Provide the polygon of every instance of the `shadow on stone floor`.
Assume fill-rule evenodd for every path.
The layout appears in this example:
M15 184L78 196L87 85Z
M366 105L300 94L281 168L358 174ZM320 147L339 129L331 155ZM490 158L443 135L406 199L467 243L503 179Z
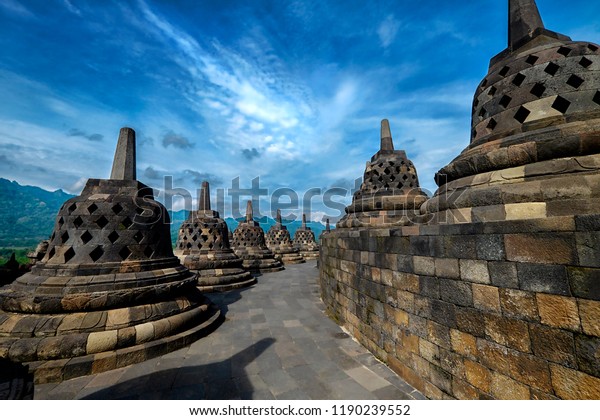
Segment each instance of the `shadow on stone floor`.
M149 399L238 399L253 399L255 389L249 377L244 368L258 357L277 340L270 338L265 338L255 343L228 359L218 362L201 365L162 370L137 377L87 395L82 399L108 399L112 400Z
M216 292L204 293L211 301L221 309L221 317L225 318L228 312L228 306L242 299L242 292L246 291L254 287L254 285L248 287L222 292Z

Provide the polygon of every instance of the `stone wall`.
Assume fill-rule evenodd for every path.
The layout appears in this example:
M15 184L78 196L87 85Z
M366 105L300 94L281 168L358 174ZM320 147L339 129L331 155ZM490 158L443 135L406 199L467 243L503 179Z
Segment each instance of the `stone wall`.
M567 399L600 399L600 215L584 215L530 220L371 229L338 229L322 236L320 260L321 294L330 316L350 331L358 340L408 382L430 398Z

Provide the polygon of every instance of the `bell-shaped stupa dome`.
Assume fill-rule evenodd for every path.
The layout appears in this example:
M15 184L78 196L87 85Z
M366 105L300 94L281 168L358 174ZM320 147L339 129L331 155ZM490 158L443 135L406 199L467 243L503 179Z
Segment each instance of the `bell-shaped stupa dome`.
M338 222L337 227L341 228L367 226L403 225L412 224L419 216L419 208L428 197L420 188L416 169L414 165L408 158L404 150L395 150L388 120L384 119L381 123L381 131L380 150L366 164L363 182L359 190L354 193L352 204L346 208L346 215Z
M285 225L283 225L280 209L277 209L276 222L269 230L266 234L265 239L267 247L274 253L275 258L279 260L284 264L296 264L305 262L304 258L300 255L298 251L294 246L291 239L290 234Z
M110 179L89 179L81 194L65 202L58 213L46 254L31 270L0 291L0 353L16 362L29 363L37 382L55 381L102 371L141 361L189 344L203 334L206 326L217 318L219 312L196 288L196 275L184 268L172 253L168 215L165 208L154 199L152 189L136 180L135 161L135 132L129 128L122 128L120 134Z
M596 187L600 159L593 156L600 151L600 46L589 42L574 42L569 37L550 31L545 28L534 0L509 0L509 36L507 49L491 59L488 73L477 88L473 103L471 138L469 146L455 159L436 174L436 181L440 187L434 198L422 209L430 213L447 211L463 221L533 218L580 213L596 212L599 208Z
M308 260L313 260L319 258L319 247L315 240L314 232L307 226L306 221L306 216L307 215L303 214L301 227L297 229L295 233L293 242L294 246L298 249L303 257Z
M273 252L268 249L266 245L264 232L259 223L253 220L253 215L252 200L247 201L246 220L239 223L233 234L233 241L232 245L237 256L243 260L243 267L253 273L260 273L278 271L285 269L281 262L275 258Z
M202 291L223 291L250 285L256 282L253 276L242 267L242 260L236 256L230 246L228 227L217 211L211 211L209 186L208 182L203 181L198 204L198 210L190 212L186 221L183 222L179 230L175 253L180 259L183 265L192 271L198 273L198 288Z

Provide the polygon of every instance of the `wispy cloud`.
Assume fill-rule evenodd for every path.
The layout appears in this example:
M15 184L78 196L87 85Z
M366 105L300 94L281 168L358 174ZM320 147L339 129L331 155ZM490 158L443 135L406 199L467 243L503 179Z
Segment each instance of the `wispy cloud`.
M289 93L283 86L295 84L270 73L268 67L257 67L253 62L253 57L244 56L224 46L215 39L204 40L203 44L156 13L145 2L139 1L140 9L156 35L160 40L174 47L173 58L189 75L191 84L185 93L187 99L194 104L204 104L206 107L196 108L204 116L211 117L211 111L226 117L226 128L219 128L223 135L220 141L229 146L242 146L250 150L256 144L270 137L271 141L264 150L268 153L279 153L282 149L287 150L286 156L294 154L287 149L296 145L296 141L289 134L282 138L271 134L293 130L301 133L307 129L301 123L313 115L314 109L299 97L288 97ZM245 45L251 45L252 41L246 40ZM292 93L302 89L291 89Z
M380 39L383 48L387 48L395 39L397 34L400 27L400 22L392 15L388 15L383 21L377 29L377 33Z
M35 17L34 13L17 1L13 0L0 0L0 7L12 14L22 17L31 18Z
M81 16L82 13L81 12L77 7L72 4L70 0L63 0L63 3L65 7L66 7L68 11L78 16Z

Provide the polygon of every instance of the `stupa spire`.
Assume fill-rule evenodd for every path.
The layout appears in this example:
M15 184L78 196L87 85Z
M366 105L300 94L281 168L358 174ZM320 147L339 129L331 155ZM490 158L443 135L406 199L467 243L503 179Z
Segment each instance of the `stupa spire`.
M126 127L121 128L116 149L110 178L114 180L136 180L136 147L135 132L133 129Z
M304 213L302 216L302 222L301 227L302 229L306 229L306 216Z
M528 37L532 37L533 33L538 29L545 29L537 6L535 0L509 0L509 15L508 44L511 49L517 49L520 45L520 41Z
M246 222L252 222L253 220L253 213L252 200L248 200L247 202L246 217Z
M380 151L393 151L394 149L390 127L389 122L386 118L381 121L381 140Z
M282 224L281 210L279 209L277 209L276 220L276 221L278 224Z
M202 183L199 201L198 204L198 210L201 211L207 211L211 210L210 196L209 183L206 181L202 182Z
M326 232L330 232L331 231L330 226L330 222L328 217L326 220L326 229L325 227Z

